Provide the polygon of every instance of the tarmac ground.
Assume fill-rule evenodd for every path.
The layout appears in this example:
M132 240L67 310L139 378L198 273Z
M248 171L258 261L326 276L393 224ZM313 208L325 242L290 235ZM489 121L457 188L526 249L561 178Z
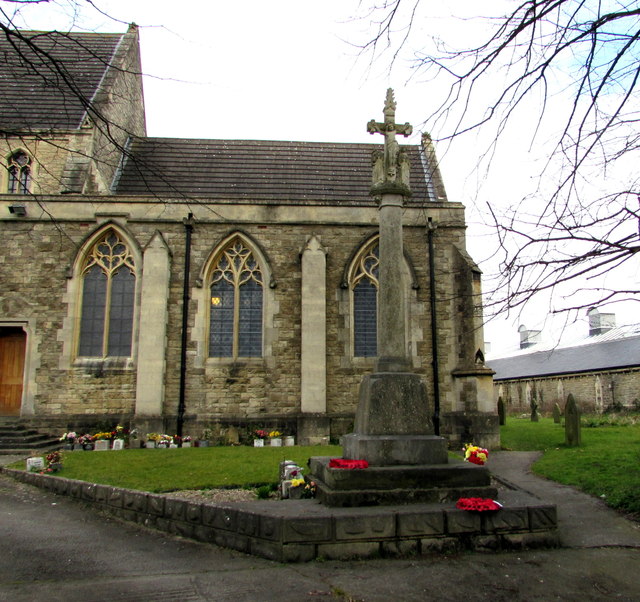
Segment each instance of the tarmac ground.
M538 455L532 452L495 452L491 458L491 472L498 478L557 506L562 548L504 553L469 553L355 561L315 561L303 564L281 564L162 533L120 521L74 501L18 482L0 473L0 600L25 601L82 601L125 600L266 601L337 600L347 601L480 600L640 600L640 523L630 521L609 508L599 499L533 475L528 468ZM2 463L16 460L4 457Z

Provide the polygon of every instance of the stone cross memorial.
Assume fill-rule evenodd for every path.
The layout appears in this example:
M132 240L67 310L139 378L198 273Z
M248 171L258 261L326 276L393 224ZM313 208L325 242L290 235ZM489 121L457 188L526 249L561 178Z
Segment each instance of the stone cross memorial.
M375 372L364 377L361 383L353 433L343 437L343 459L348 460L366 460L369 469L343 471L330 469L325 458L312 458L309 465L318 484L318 496L323 503L336 506L351 506L414 501L441 501L449 496L457 498L461 491L475 495L493 495L488 470L467 465L449 466L446 439L435 434L432 418L433 408L428 398L428 388L420 375L411 372L412 366L405 338L405 307L404 288L398 267L403 261L402 215L404 199L410 196L408 158L396 139L397 135L409 136L413 128L407 123L400 125L395 122L396 102L390 88L386 96L383 122L370 121L366 127L371 134L384 134L384 151L375 150L372 157L373 181L370 194L379 200L379 227L378 358Z

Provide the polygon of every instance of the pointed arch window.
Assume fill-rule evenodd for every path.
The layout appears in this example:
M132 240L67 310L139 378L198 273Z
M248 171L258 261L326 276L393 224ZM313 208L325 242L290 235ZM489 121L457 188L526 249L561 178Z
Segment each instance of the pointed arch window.
M12 194L28 194L31 182L31 159L28 154L23 151L18 151L11 155L8 161L8 192Z
M353 306L354 357L377 357L377 305L379 254L378 242L376 239L361 255L357 262L352 278Z
M135 297L136 275L134 259L126 242L113 230L109 230L95 243L89 253L83 270L82 301L78 355L84 357L129 357L131 353Z
M211 272L210 285L209 357L227 358L248 357L261 357L263 345L263 271L253 252L244 244L240 238L236 237L223 249Z

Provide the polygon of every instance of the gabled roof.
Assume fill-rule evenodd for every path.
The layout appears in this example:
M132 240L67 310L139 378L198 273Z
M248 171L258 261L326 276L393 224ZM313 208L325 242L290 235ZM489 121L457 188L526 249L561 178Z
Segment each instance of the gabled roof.
M117 195L155 195L169 197L204 197L215 200L277 201L281 203L304 201L327 202L370 202L369 190L371 186L371 152L380 145L274 141L206 140L154 138L140 138L133 141L127 158L112 188ZM411 187L413 196L409 203L420 203L435 199L431 179L426 173L425 162L418 146L406 146L411 160Z
M634 367L640 367L640 336L631 336L612 340L603 340L592 343L563 348L550 349L499 359L489 360L488 364L496 373L493 380L503 380L588 372Z
M92 101L125 34L43 32L33 31L12 31L0 33L0 132L5 134L21 130L38 131L53 129L75 129L80 127L84 118L86 106Z

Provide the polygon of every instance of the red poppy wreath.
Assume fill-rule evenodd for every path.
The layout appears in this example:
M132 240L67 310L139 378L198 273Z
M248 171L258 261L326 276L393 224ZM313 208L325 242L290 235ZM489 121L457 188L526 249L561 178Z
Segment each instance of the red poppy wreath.
M488 498L460 498L456 504L456 508L467 511L474 511L478 512L499 510L502 506L500 503Z

